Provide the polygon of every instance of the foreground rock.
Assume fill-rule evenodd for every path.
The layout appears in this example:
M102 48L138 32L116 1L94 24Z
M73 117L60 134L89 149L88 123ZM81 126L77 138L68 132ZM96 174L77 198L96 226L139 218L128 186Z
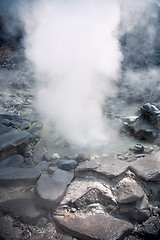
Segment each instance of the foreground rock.
M98 175L99 177L103 177L112 178L117 177L122 174L127 170L129 165L127 162L118 160L113 157L104 157L102 158L93 160L80 163L76 170L76 176L80 177L84 175L90 174L94 175Z
M139 159L132 163L131 163L130 167L133 172L143 180L146 181L154 181L158 182L160 179L160 153L158 152L145 157Z
M132 231L133 227L133 225L129 222L119 218L116 218L103 211L104 210L100 208L98 209L94 208L93 211L92 211L85 213L81 212L71 213L64 209L60 210L53 214L53 217L56 222L63 230L72 234L73 236L83 240L85 239L94 240L98 239L109 240L123 239L126 236Z
M126 178L125 178L118 182L118 183L115 188L114 193L116 197L118 203L130 203L135 202L139 200L144 196L144 192L142 188L137 184L135 180Z
M0 185L2 186L6 186L19 185L17 186L24 185L30 185L35 184L40 176L41 173L39 169L33 168L22 168L10 167L0 168Z
M44 208L49 209L56 207L60 202L64 196L66 192L67 186L66 184L61 184L56 182L46 174L45 174L41 176L37 183L36 189L37 195L37 199L39 203L40 206Z

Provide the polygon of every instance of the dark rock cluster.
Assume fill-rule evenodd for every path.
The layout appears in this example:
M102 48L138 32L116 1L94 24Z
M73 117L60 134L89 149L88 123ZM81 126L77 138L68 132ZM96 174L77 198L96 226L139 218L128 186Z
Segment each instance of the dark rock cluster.
M122 118L123 122L122 132L132 135L141 140L153 141L154 139L158 144L159 139L160 121L160 110L154 105L149 103L145 103L139 110L139 114L138 116ZM135 151L138 151L138 149L136 150L135 148Z

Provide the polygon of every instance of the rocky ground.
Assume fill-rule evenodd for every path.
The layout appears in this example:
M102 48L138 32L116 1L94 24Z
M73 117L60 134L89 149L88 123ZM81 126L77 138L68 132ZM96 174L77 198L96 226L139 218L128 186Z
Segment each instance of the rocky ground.
M1 109L0 116L0 240L7 240L38 240L57 239L61 240L80 239L98 239L109 240L122 239L127 240L160 239L160 159L159 144L160 110L154 105L149 103L142 106L136 116L121 118L122 127L121 134L136 137L137 141L144 140L143 144L137 144L124 152L99 156L86 156L82 154L72 157L50 153L45 142L40 136L42 125L39 121L33 105L34 93L34 87L33 74L29 67L28 63L23 56L23 49L18 49L14 52L10 49L1 49L0 66L2 86L0 96L0 105Z
M20 31L15 39L12 35L8 40L8 36L3 28L3 22L0 18L0 150L0 240L47 240L51 239L68 240L83 240L87 239L108 240L156 240L160 239L160 109L160 101L159 97L160 85L159 78L154 78L151 88L152 73L150 69L154 71L154 77L159 72L160 56L159 37L159 27L157 28L154 50L146 36L148 28L142 30L140 26L135 26L134 31L125 34L120 38L121 47L124 57L122 64L122 76L115 84L117 88L117 99L107 98L104 108L106 118L116 121L121 125L120 139L125 136L128 140L134 137L135 145L126 145L125 150L119 152L118 143L114 150L101 155L85 155L81 153L72 156L50 151L40 132L44 129L34 105L35 88L34 77L31 64L24 58L24 50L20 43L24 31ZM134 76L141 79L137 84L137 91L132 85L132 81L127 80ZM57 140L59 148L65 148L65 152L69 146L61 140ZM148 27L157 24L151 17ZM131 112L133 116L125 115L128 109L136 110ZM160 14L159 7L155 5L155 9ZM130 69L134 74L130 76Z

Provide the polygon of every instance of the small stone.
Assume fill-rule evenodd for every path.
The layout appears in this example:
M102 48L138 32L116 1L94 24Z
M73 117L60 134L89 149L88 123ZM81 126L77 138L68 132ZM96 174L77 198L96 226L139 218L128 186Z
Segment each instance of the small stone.
M83 162L87 160L89 160L89 158L88 158L84 155L83 154L79 154L76 158L77 159L75 159L78 163Z
M114 195L116 196L117 202L122 203L130 203L135 202L137 201L143 197L144 193L143 189L137 184L135 180L127 178L123 178L116 186L114 190Z
M140 144L136 144L134 148L134 153L143 153L144 151L144 146Z
M60 157L58 153L54 153L52 156L53 161L55 159L60 159Z
M56 182L62 184L62 183L68 185L69 185L72 180L73 180L74 176L74 172L71 172L59 169L56 169L52 176L52 179Z
M60 202L64 196L66 192L67 186L66 184L59 184L56 182L46 174L45 174L41 176L37 183L36 190L37 195L37 199L39 203L39 205L43 207L44 208L48 209L56 207Z
M64 160L60 160L58 163L58 168L60 168L60 169L68 171L76 168L78 164L76 161L71 159L72 160L66 159L62 159Z

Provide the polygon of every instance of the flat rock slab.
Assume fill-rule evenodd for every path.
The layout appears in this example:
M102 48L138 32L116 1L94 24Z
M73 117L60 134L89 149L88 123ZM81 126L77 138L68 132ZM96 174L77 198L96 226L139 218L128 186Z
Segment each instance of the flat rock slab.
M123 161L110 157L104 157L102 158L93 160L80 163L76 170L76 176L81 177L82 175L90 173L90 172L94 174L94 173L99 175L100 177L102 176L110 178L116 177L120 175L125 172L128 168L129 164L127 162Z
M135 202L139 200L144 196L144 192L142 188L137 184L135 180L127 178L124 178L120 181L119 181L115 188L114 193L115 196L118 203L130 203Z
M52 179L56 182L62 184L64 184L69 185L72 180L73 180L74 176L74 172L71 172L59 169L56 169L52 176Z
M10 127L6 127L1 124L0 125L0 153L1 153L8 150L9 149L15 147L17 147L24 143L27 143L30 137L30 135L29 133L25 131L21 131L21 130Z
M160 180L160 153L155 153L148 156L141 158L130 164L130 169L138 176L143 180L146 181L156 181L156 182Z
M80 239L91 240L97 240L101 239L106 240L113 240L124 239L124 237L128 235L132 230L133 229L133 225L129 222L121 219L116 218L101 210L95 210L92 212L85 213L81 212L75 213L73 214L63 210L61 210L56 213L53 217L56 222L63 230L68 232L74 236Z
M41 173L39 169L33 168L22 168L10 167L0 168L0 184L1 186L18 185L30 185L35 184L40 176Z
M44 208L48 209L56 207L60 202L64 196L66 192L67 186L66 184L59 184L56 182L46 174L41 176L37 183L36 190L37 194L37 198L39 202L39 205L43 207Z
M84 208L86 204L90 204L87 194L89 193L89 194L91 198L91 194L92 190L97 190L100 192L100 196L104 195L103 196L103 202L109 203L110 201L113 205L113 203L116 203L116 201L111 191L109 186L104 185L104 184L97 181L89 180L84 180L80 179L82 180L76 180L71 183L68 188L66 194L63 199L61 203L61 205L71 204L75 203L74 204L79 201L83 202L84 199L84 205L83 203ZM94 198L93 201L95 204L97 201L97 196L94 202ZM99 201L100 201L99 197L98 200ZM87 197L87 202L86 200Z

